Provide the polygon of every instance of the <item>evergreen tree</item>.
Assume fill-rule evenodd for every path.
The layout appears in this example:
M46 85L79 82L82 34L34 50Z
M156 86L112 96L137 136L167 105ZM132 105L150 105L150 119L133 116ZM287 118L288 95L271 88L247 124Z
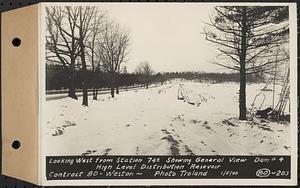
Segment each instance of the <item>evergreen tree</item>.
M288 59L283 50L282 52L277 52L278 46L283 45L288 42L288 35L289 31L288 26L288 7L268 6L225 6L221 7L216 7L214 18L210 20L207 27L204 28L204 33L208 41L217 44L217 48L220 52L215 63L221 66L232 70L239 71L240 79L239 104L239 120L246 120L246 75L270 71L274 69L274 67ZM274 58L279 55L281 58Z

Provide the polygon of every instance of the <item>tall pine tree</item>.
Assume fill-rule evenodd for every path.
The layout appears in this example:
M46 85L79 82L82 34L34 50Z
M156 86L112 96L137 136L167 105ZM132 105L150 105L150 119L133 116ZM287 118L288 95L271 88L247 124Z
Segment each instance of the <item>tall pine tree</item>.
M247 120L246 99L246 75L251 74L264 73L273 70L275 66L285 61L287 61L288 57L284 56L284 52L278 52L278 47L288 42L288 35L289 31L288 26L288 7L268 6L224 6L215 8L215 13L208 26L204 28L204 33L208 41L217 44L217 48L220 52L215 63L228 69L239 71L240 75L239 108L239 120ZM280 58L274 58L279 55Z

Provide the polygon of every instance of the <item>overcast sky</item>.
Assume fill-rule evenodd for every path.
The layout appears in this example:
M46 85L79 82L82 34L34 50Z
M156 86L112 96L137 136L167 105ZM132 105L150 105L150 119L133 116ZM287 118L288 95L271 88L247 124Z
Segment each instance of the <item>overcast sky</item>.
M185 71L189 71L224 72L225 70L209 62L215 57L215 48L211 43L207 42L201 33L206 22L207 22L213 8L213 6L201 4L174 4L129 4L102 4L100 8L107 11L110 18L111 18L130 31L130 52L128 57L127 68L131 73L140 62L145 60L149 61L152 67L156 72Z

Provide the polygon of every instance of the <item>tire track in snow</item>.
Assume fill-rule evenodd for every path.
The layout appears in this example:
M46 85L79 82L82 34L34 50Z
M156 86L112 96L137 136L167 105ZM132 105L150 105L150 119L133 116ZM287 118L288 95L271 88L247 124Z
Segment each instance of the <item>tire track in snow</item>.
M170 148L171 155L175 155L176 156L185 154L190 155L195 155L193 151L191 150L189 146L184 143L180 137L175 131L175 129L172 129L169 131L165 129L161 129L162 132L165 136L160 140L165 140L171 145Z
M185 121L184 114L180 114L171 119L170 127L172 128L168 129L162 129L162 132L167 135L169 136L167 137L163 137L169 141L172 147L169 149L174 149L175 146L178 149L180 154L195 155L192 149L183 140L186 138L182 135L182 131L178 130L179 129L187 129L182 127L190 126L194 126L193 125L197 126L202 129L206 131L205 132L204 134L208 132L210 134L217 134L217 132L210 127L207 121L195 120L193 119L189 121ZM205 141L201 140L199 143L200 147L196 149L207 153L208 151L216 155L217 151L207 144ZM177 128L178 131L176 131Z

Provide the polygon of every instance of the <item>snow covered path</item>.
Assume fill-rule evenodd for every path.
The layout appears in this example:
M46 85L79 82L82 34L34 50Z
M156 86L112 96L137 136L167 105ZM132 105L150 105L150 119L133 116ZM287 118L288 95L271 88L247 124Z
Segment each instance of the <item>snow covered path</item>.
M240 121L236 119L238 111L238 84L229 83L215 84L173 81L173 82L154 88L124 92L111 99L110 94L100 95L98 101L89 100L89 107L81 107L81 97L78 101L66 98L46 102L45 121L42 131L42 137L46 155L186 155L243 154L247 155L268 154L290 154L289 131L289 125L259 120L253 121ZM247 95L251 102L257 91L263 87L260 83L247 86L250 91ZM233 122L235 126L229 125L227 121Z

